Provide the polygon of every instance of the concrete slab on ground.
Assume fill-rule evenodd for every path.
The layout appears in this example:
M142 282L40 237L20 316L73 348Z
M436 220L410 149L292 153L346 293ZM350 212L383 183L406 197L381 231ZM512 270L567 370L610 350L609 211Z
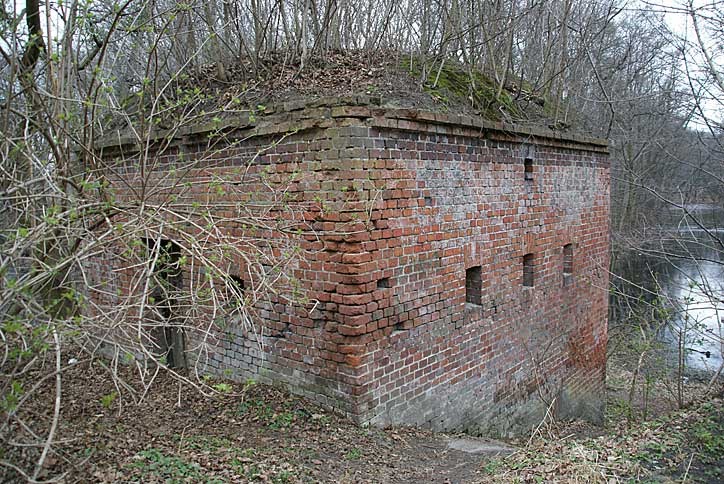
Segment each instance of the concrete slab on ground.
M490 439L467 437L461 437L457 438L451 438L448 443L448 449L456 450L471 454L490 456L500 456L508 455L514 452L515 448L504 443Z

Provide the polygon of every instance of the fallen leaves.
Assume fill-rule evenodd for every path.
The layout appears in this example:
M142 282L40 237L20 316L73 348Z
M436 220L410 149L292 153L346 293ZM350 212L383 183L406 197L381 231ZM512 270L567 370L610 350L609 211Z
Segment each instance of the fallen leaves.
M724 454L720 454L717 462L705 466L701 456L697 459L690 449L697 444L690 433L704 422L708 422L709 436L724 425L724 401L719 397L701 403L696 407L669 415L656 420L613 429L606 434L596 437L581 436L574 438L558 436L571 436L569 424L557 424L551 430L551 435L536 439L516 453L502 460L496 466L487 466L488 470L480 482L488 483L509 482L534 483L540 482L557 483L615 484L649 479L653 482L673 482L686 472L689 482L717 482L723 475ZM715 443L724 447L724 435Z
M430 432L400 428L386 430L359 427L347 420L276 388L256 384L242 394L223 394L207 398L190 388L184 390L178 408L178 382L160 375L157 384L140 405L125 402L121 393L107 409L99 398L113 391L113 384L101 373L79 364L68 376L64 393L67 398L55 453L47 460L49 476L68 471L69 481L109 483L120 482L271 483L322 482L441 482L447 477L453 482L469 482L476 473L479 458L461 453L448 453L445 438ZM53 407L41 398L27 408L39 416ZM7 469L0 467L0 481L13 480ZM122 400L124 409L119 413L117 407ZM14 455L16 462L26 457Z
M724 454L724 404L720 396L657 420L631 425L621 422L605 431L579 422L551 425L512 455L494 460L449 449L444 435L408 428L363 428L276 388L256 384L241 394L227 394L205 397L189 387L182 392L181 407L177 407L179 383L167 377L159 377L156 387L139 406L125 401L122 392L107 409L99 398L115 389L104 373L80 363L68 374L64 392L67 398L55 452L46 461L48 476L68 472L68 481L95 482L265 482L276 483L321 482L377 483L416 482L493 483L619 483L649 479L659 482L686 477L686 482L721 480ZM52 406L52 392L47 392L29 407L42 427ZM33 462L32 449L25 447L9 457L14 462ZM1 468L0 480L12 481L11 470Z

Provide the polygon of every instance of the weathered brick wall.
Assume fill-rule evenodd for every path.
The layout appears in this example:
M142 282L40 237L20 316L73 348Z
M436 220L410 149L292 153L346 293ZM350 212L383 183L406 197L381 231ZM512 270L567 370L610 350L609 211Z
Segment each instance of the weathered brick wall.
M414 423L439 429L464 428L485 433L504 433L526 430L541 419L547 403L554 401L559 415L600 417L605 366L608 239L608 162L601 146L584 146L552 140L519 137L458 126L400 120L397 128L387 120L381 120L369 130L375 144L370 157L386 169L374 173L389 185L381 194L386 205L373 215L382 230L372 231L368 249L380 275L390 278L390 288L373 293L373 299L388 309L371 313L371 327L392 328L390 336L376 335L365 346L362 362L369 376L362 409L377 423ZM479 266L482 278L478 304L466 303L466 269ZM563 245L574 244L573 273L563 281ZM523 286L523 255L532 253L534 285ZM532 180L525 180L524 158L532 158Z
M208 179L222 180L213 186L215 199L241 205L263 193L263 181L285 187L286 203L276 214L300 225L300 255L291 270L304 296L291 303L280 297L267 297L255 303L256 335L232 324L215 334L215 342L203 356L204 369L240 379L250 377L289 384L292 389L362 421L424 425L438 429L467 429L483 433L505 434L525 431L538 422L548 404L561 416L601 417L606 341L609 171L605 144L595 140L485 122L478 119L345 103L318 103L313 106L287 105L253 123L227 123L222 150L185 138L164 155L166 165L196 157L204 161L183 176L198 183L182 195L191 200L209 196ZM241 240L245 234L232 207L219 223L219 231ZM533 286L523 285L523 258L529 253ZM563 246L573 247L571 273L564 276ZM243 166L245 182L234 185Z

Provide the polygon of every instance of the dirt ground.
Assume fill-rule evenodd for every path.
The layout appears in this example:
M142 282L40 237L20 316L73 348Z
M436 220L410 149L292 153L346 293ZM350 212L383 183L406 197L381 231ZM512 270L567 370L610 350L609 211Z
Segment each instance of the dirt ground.
M462 436L405 428L364 428L276 388L254 384L209 383L221 392L210 398L161 374L141 404L133 404L127 391L119 392L101 362L81 362L64 374L62 417L55 450L49 457L40 479L62 476L61 482L225 483L248 482L294 483L312 482L371 483L596 482L721 482L724 475L724 406L721 396L705 399L683 411L671 413L645 423L630 424L621 415L611 414L609 427L602 429L579 422L560 424L544 422L531 437L514 443L511 455L475 454L449 448L450 442ZM37 431L48 427L54 398L53 385L49 381L48 390L27 409L25 418L33 418ZM37 449L12 447L4 452L4 460L28 470L37 456ZM19 475L6 467L0 467L0 481L23 482ZM125 376L132 381L129 369Z
M249 482L291 483L296 482L440 482L471 482L479 472L480 456L447 448L453 436L406 428L387 429L364 428L278 389L264 385L220 384L221 393L207 398L192 388L181 386L168 376L160 375L144 401L137 406L122 397L101 365L84 363L72 369L64 378L62 417L56 452L50 457L42 477L65 475L63 482L202 482L206 483ZM34 405L33 411L46 422L52 410L52 385ZM11 457L19 464L32 462L33 451L24 456L16 452ZM6 472L3 477L6 483L21 479L17 474Z

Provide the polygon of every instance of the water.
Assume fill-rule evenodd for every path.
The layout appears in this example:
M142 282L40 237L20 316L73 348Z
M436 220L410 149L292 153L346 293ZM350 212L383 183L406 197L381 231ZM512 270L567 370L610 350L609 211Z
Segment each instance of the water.
M669 346L670 362L676 364L679 347L679 335L683 333L687 368L707 372L716 371L723 362L722 343L724 320L724 249L720 241L724 240L724 210L706 205L686 207L690 211L695 212L704 227L694 224L679 212L673 210L663 236L654 237L644 246L644 250L626 252L621 260L617 262L615 272L639 287L642 299L652 302L655 294L659 294L664 306L671 311L668 329L660 334L661 340ZM635 286L631 285L624 289L629 294L636 291Z
M663 281L662 288L672 304L679 309L674 317L673 325L686 335L686 367L707 371L716 371L723 362L721 340L723 335L722 328L724 324L724 266L723 261L707 260L698 261L682 260L672 262L671 277ZM669 333L668 341L676 349L678 345L678 339ZM717 256L712 250L708 256Z

